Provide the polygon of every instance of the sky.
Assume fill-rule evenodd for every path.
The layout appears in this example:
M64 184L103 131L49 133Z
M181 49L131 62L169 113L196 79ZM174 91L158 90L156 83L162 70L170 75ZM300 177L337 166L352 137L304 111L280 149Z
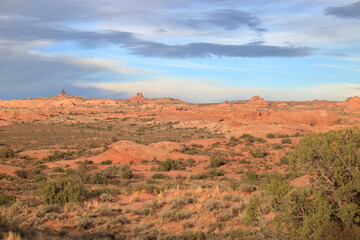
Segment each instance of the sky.
M120 99L132 96L139 92L150 98L170 97L196 103L207 102L221 102L225 100L246 100L257 94L269 101L292 100L298 101L319 99L341 101L353 96L360 96L360 1L346 0L165 0L0 0L0 99L8 99L58 95L63 88L71 95Z

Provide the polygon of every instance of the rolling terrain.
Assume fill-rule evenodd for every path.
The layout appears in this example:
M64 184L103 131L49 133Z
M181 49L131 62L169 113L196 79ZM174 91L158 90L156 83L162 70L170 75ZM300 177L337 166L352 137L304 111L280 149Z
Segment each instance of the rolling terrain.
M309 190L320 175L316 170L303 168L295 163L293 155L302 139L317 133L327 133L360 126L360 97L353 97L341 102L319 100L299 102L267 101L256 95L251 100L227 101L221 103L195 104L172 98L148 99L140 93L128 99L92 99L70 95L62 91L58 96L0 101L0 195L0 213L3 219L0 223L0 236L11 233L24 239L282 239L291 229L276 230L276 221L283 211L275 200L271 189L272 179L281 179L273 185L280 188L284 183L287 189L280 199L296 189ZM75 187L65 191L66 186ZM354 146L356 152L360 147Z

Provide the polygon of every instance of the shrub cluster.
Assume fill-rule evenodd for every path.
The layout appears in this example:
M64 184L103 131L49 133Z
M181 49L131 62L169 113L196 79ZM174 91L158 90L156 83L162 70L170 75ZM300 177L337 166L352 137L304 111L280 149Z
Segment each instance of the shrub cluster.
M47 182L42 185L40 192L42 198L45 204L59 204L63 205L69 202L80 202L84 200L87 192L84 185L83 185L82 181L75 176L66 176L51 182Z

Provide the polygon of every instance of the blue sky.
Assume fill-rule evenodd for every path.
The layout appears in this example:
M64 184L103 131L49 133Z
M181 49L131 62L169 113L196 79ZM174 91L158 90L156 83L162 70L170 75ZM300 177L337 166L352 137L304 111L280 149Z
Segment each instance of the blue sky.
M86 0L26 0L0 0L0 99L7 99L57 95L63 87L70 94L91 97L125 98L142 91L146 97L171 97L193 102L216 102L247 99L257 94L268 100L306 100L321 99L342 101L351 96L360 95L360 1L348 0L245 0L241 1L227 0L133 0L129 1L115 0L92 1Z

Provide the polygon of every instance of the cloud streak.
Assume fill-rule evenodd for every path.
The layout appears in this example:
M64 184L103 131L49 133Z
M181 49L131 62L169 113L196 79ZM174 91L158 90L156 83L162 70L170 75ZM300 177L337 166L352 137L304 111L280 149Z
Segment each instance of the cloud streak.
M40 40L63 41L73 41L78 43L87 48L99 47L108 44L118 44L121 48L125 48L133 54L148 57L173 58L202 58L215 56L220 57L246 57L251 58L274 57L305 57L313 54L315 49L307 47L274 46L250 44L248 45L231 45L208 43L192 43L181 45L170 45L151 41L147 41L139 38L134 34L129 32L113 31L77 31L73 29L62 29L52 28L45 26L38 26L36 21L32 22L18 19L14 20L0 20L0 31L3 38L14 41L31 41Z
M354 3L339 7L328 7L326 10L326 14L338 17L345 18L353 18L360 19L360 1L356 2L354 2Z
M186 24L191 27L198 29L203 27L203 26L207 27L207 25L213 25L224 29L229 31L231 30L235 30L241 27L246 26L251 29L260 32L267 30L265 28L261 27L261 23L260 19L254 16L247 12L236 10L238 9L217 9L219 10L210 11L204 14L200 14L200 19L191 19L186 21Z
M5 57L0 57L0 95L2 99L11 97L28 96L43 96L44 93L56 93L63 88L73 88L72 82L82 80L94 74L118 73L118 75L125 74L131 74L140 71L133 68L128 68L107 60L92 58L94 59L85 59L70 57L63 57L32 53L27 50L28 49L11 46L0 47L0 55Z
M157 43L149 43L144 46L131 49L131 53L147 57L179 58L202 58L215 56L220 57L244 57L251 58L274 57L303 57L312 55L315 49L306 47L290 47L276 46L254 45L227 45L207 43L192 43L184 45L169 45Z

